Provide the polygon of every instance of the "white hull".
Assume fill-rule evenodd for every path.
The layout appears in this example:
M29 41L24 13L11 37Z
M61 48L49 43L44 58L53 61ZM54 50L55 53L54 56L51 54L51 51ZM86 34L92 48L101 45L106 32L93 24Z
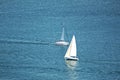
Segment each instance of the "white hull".
M59 45L64 45L62 46L67 45L65 46L69 45L69 43L64 41L59 41L54 44Z

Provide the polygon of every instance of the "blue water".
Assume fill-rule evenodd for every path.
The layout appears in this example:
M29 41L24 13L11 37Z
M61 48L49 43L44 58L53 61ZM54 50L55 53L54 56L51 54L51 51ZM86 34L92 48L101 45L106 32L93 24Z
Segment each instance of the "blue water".
M120 80L120 0L51 0L11 0L13 1L5 0L0 0L0 80ZM64 56L68 47L69 46L57 46L53 44L60 39L63 25L65 29L65 40L70 42L73 34L76 36L77 46L77 50L79 61L65 61Z

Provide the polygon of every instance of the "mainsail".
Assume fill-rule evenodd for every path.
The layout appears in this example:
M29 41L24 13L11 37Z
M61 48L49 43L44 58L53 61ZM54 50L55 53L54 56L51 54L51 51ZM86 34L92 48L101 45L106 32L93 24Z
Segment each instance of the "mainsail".
M75 36L73 34L73 37L71 41L70 45L64 57L76 57L77 53L76 44Z
M61 39L60 40L64 41L64 29L63 27L62 32Z

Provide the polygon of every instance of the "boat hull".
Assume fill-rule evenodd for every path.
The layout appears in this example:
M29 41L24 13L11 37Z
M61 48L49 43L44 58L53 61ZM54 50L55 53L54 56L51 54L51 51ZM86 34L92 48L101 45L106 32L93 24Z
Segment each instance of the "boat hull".
M65 60L67 60L78 61L79 59L78 58L66 57L65 56Z
M59 45L65 46L64 45L66 46L70 44L69 43L64 41L59 41L54 44Z

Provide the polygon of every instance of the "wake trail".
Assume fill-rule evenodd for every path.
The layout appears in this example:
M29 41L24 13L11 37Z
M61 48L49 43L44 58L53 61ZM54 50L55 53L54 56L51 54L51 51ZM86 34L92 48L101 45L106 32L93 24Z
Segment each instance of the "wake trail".
M22 40L2 40L1 38L0 43L10 43L23 44L31 44L44 45L48 45L53 44L51 42L39 41L34 41Z

